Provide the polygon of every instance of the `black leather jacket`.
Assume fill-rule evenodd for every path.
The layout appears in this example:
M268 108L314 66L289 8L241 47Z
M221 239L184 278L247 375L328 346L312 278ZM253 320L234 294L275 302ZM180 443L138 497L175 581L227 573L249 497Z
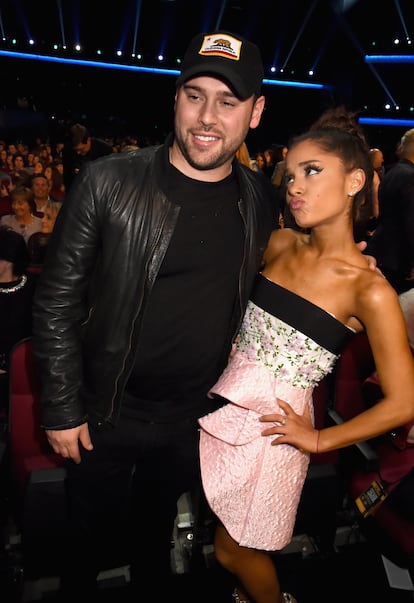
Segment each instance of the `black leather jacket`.
M148 297L167 249L181 209L169 201L162 187L165 182L169 147L172 141L171 135L164 145L115 154L87 163L77 177L60 212L51 238L45 263L39 279L34 301L33 345L42 383L42 426L48 429L62 429L74 427L86 421L115 424L119 413L122 396L131 370L142 318ZM272 229L276 227L277 210L271 188L265 179L234 161L233 168L239 181L241 196L239 204L246 231L244 256L239 281L239 302L235 310L226 349L223 350L222 367L226 364L232 341L238 330L253 280L260 266L262 255Z

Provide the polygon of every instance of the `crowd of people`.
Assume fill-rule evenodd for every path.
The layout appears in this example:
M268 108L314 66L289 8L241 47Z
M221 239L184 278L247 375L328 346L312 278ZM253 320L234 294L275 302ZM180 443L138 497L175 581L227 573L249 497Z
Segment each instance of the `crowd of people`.
M217 560L235 577L234 603L296 603L294 596L282 590L270 552L284 547L290 540L310 454L329 451L379 435L414 418L414 362L397 293L387 276L382 256L363 254L368 237L374 245L381 220L382 183L387 182L387 169L375 190L373 155L354 114L341 107L327 111L302 135L250 157L245 141L249 131L258 127L266 104L261 88L264 71L258 47L235 33L198 34L188 45L177 81L173 130L162 145L139 148L136 141L116 150L109 142L93 137L84 125L73 124L66 143L53 150L45 144L35 154L16 146L12 162L6 157L2 168L12 210L2 216L0 236L18 249L27 259L16 261L16 252L3 251L0 298L23 290L29 262L41 266L31 299L33 347L42 385L42 426L54 451L67 459L68 521L61 575L62 601L94 596L97 577L110 548L125 547L129 561L131 600L154 599L154 574L159 601L169 598L171 534L180 495L201 485L217 522L215 549ZM338 426L317 430L313 426L312 389L331 370L346 341L361 330L367 331L385 396L374 409ZM402 137L398 162L406 179L404 194L414 189L414 130ZM141 522L149 507L157 522ZM411 281L413 264L404 268L404 280ZM378 189L378 209L372 192ZM62 177L53 180L54 167Z

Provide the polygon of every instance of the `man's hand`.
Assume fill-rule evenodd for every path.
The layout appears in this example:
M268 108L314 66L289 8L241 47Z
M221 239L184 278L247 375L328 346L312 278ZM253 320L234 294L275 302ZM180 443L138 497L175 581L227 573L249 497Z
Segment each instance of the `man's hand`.
M382 272L381 271L377 266L377 261L375 257L374 256L363 254L366 259L369 268L376 271L383 276ZM357 243L356 244L357 247L361 253L367 248L367 242L365 241L361 241Z
M81 462L81 458L79 448L79 440L84 449L91 451L93 449L93 445L91 441L87 422L75 428L61 430L46 430L46 434L49 442L55 452L65 458L71 459L78 464Z

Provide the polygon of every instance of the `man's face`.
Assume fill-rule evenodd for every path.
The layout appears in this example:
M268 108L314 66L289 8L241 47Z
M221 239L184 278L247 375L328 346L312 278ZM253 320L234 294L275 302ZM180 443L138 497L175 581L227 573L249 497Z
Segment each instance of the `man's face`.
M32 184L32 190L35 197L36 198L44 198L48 196L50 188L48 181L44 178L41 178L37 177L39 178L34 178Z
M254 101L254 96L244 101L237 98L227 84L213 77L205 76L199 76L188 81L177 90L175 101L175 140L181 153L182 158L191 172L186 174L204 180L203 173L209 170L214 170L232 161L237 150L246 137L250 128L255 128L259 124L264 105L264 96ZM178 168L185 173L183 166L179 164Z
M85 143L80 143L74 146L73 149L78 155L82 156L86 155L89 151L91 147L90 139L89 137Z

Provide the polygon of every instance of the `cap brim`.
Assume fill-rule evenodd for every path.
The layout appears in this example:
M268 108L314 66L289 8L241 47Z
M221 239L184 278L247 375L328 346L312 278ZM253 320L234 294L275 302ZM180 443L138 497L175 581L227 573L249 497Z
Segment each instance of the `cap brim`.
M206 62L201 71L199 65L195 66L192 68L190 67L179 75L177 79L177 85L182 85L190 79L200 76L212 76L225 82L233 91L238 98L242 100L245 100L256 93L253 91L248 91L245 86L245 82L232 71L228 74L222 66L219 66L215 63L210 63Z

